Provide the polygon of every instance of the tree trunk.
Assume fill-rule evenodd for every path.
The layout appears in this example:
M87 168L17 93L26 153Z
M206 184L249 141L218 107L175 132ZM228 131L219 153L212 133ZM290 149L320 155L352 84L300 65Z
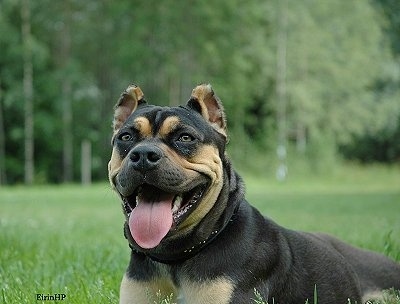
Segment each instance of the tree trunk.
M5 135L4 124L3 113L2 100L1 79L0 80L0 185L2 184L6 184L7 182L6 172L5 163Z
M33 101L33 68L32 55L31 32L30 7L30 0L22 0L21 11L21 20L22 24L21 28L23 49L23 82L24 104L24 132L25 139L24 143L25 155L24 153L25 159L24 174L25 184L31 185L34 180L34 124Z
M307 142L306 133L306 128L304 124L299 121L297 122L296 133L296 149L298 153L304 154L306 151Z
M71 83L67 76L62 85L61 89L62 93L62 115L63 137L63 182L71 182L73 178L73 145L72 122L72 116L71 93Z
M285 180L287 172L286 161L287 127L287 119L286 115L287 99L286 76L286 64L287 42L287 22L288 24L287 15L288 5L287 0L281 0L279 3L278 24L277 43L277 66L276 83L277 105L277 128L278 136L277 153L279 164L276 174L277 180Z
M63 68L63 77L61 86L62 116L63 151L63 182L71 182L73 178L73 138L72 123L73 119L72 106L72 87L69 68L69 64L71 52L70 16L71 13L69 1L64 1L64 18L63 27L61 31L60 51L59 52L59 63L62 70Z
M82 185L90 185L92 180L91 175L91 171L92 167L91 165L92 161L91 152L91 142L86 139L82 141L81 146L81 181Z

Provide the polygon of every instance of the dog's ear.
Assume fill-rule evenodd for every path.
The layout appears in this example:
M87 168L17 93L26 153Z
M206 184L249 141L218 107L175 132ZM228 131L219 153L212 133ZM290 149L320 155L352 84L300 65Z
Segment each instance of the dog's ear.
M203 84L198 86L193 89L191 97L188 101L187 106L196 111L200 113L218 132L227 137L227 129L225 113L221 102L219 98L215 95L213 90L210 84Z
M134 85L130 85L121 95L115 107L114 117L113 122L113 129L115 133L120 128L130 115L133 111L134 112L139 105L146 103L144 99L144 95L142 91L138 86Z

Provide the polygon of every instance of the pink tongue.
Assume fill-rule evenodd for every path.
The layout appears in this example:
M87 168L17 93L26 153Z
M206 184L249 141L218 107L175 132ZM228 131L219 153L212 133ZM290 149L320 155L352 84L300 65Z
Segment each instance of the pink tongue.
M140 247L147 249L153 248L157 246L170 230L173 222L173 218L171 209L172 207L172 200L167 200L169 199L156 202L139 202L132 212L129 219L129 227L133 238Z

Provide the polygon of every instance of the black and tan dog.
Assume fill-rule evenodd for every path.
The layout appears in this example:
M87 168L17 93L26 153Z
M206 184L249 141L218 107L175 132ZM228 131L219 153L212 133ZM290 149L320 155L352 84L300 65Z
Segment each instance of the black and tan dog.
M156 293L167 296L172 293L189 304L251 303L255 289L270 303L283 304L312 302L316 287L319 303L348 303L348 299L359 304L369 294L393 287L400 290L400 266L382 255L353 247L327 235L298 232L286 229L264 217L244 199L244 185L225 154L227 135L225 116L221 103L209 85L200 85L193 90L191 98L184 107L160 107L147 104L139 87L131 86L123 93L116 106L114 118L113 153L109 164L109 180L120 196L126 220L124 230L131 249L130 263L121 284L120 303L152 303Z

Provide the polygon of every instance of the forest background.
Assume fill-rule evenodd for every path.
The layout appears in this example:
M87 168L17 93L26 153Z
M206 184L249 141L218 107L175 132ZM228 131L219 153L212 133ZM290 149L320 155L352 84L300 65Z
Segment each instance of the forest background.
M343 160L349 160L364 164L374 162L397 165L400 160L400 0L341 0L329 1L307 0L224 0L209 2L195 0L181 1L34 0L0 0L0 184L55 183L98 180L105 180L110 152L111 122L114 104L122 91L131 83L139 84L149 101L160 105L177 105L187 101L194 86L203 82L211 83L223 102L228 116L231 155L238 166L262 174L275 174L276 169L282 179L290 168L327 172Z

